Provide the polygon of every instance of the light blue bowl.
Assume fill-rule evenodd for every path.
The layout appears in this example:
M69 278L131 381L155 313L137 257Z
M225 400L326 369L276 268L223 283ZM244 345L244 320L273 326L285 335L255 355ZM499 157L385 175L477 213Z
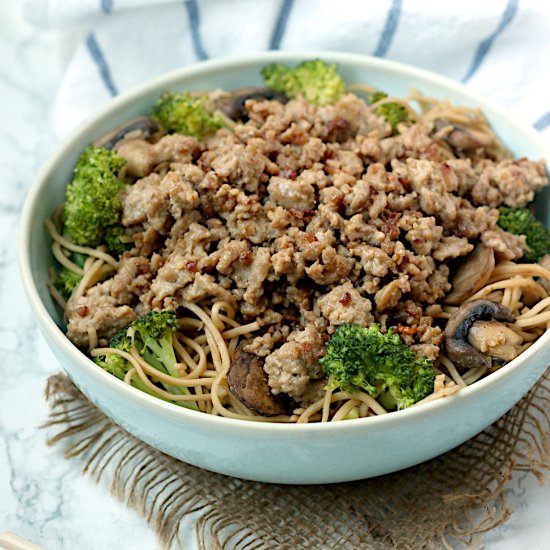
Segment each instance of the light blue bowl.
M550 147L532 128L518 121L495 105L458 84L429 72L390 61L350 54L323 52L268 52L250 56L206 62L169 73L116 98L75 132L58 150L40 172L29 193L22 214L20 238L20 267L25 290L49 346L69 376L91 401L125 429L149 444L186 462L214 471L246 479L293 484L342 482L384 474L411 466L436 456L462 443L495 421L521 399L544 372L550 360L549 350L550 332L544 335L522 355L501 369L452 396L416 407L382 416L335 423L290 425L257 423L217 417L171 405L132 388L105 372L73 346L61 330L62 318L47 290L48 267L53 262L43 222L63 200L65 188L80 152L94 139L133 116L146 113L163 90L181 90L230 89L261 84L260 69L269 62L293 63L303 59L320 58L337 63L345 81L368 83L397 96L406 96L413 85L429 96L449 99L457 104L480 107L496 132L515 155L550 161ZM548 196L546 192L537 197L538 214L548 222Z

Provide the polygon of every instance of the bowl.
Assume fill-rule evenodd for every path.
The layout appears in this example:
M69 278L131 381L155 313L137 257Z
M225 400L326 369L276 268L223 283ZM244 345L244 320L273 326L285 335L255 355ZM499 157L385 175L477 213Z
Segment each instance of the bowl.
M546 369L549 362L550 331L520 356L496 372L451 396L415 407L381 416L342 422L292 425L257 423L213 416L169 404L130 387L103 370L78 350L64 335L62 318L47 290L48 268L52 262L50 243L43 222L63 200L65 188L80 152L93 140L129 118L147 112L162 91L168 90L202 90L222 87L227 90L261 83L260 68L270 62L295 63L304 59L320 58L337 64L346 82L366 82L398 96L405 96L412 85L429 95L482 109L497 134L515 155L550 161L550 147L535 131L495 105L459 84L430 72L390 61L352 54L308 51L304 52L269 52L229 59L207 61L166 74L116 98L79 128L64 142L41 170L30 190L23 209L20 234L20 268L26 293L49 347L71 379L94 404L123 428L150 445L185 462L213 471L245 479L292 484L311 484L341 482L381 475L409 467L448 451L481 431L500 417L524 396ZM538 215L548 222L548 193L537 196Z

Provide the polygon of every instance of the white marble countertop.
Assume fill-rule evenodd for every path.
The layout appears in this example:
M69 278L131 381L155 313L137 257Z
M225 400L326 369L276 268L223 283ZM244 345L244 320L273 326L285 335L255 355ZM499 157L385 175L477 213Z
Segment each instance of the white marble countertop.
M18 2L0 1L0 106L2 123L0 133L0 432L0 531L11 530L50 550L152 549L156 547L155 536L142 518L126 509L110 496L106 483L97 484L81 474L77 463L64 461L59 448L47 448L44 433L36 428L48 415L43 393L47 377L60 369L38 330L20 284L17 260L16 236L19 214L26 192L38 168L55 145L50 129L48 113L69 55L79 37L35 30L23 21ZM541 488L532 477L524 474L513 477L507 491L509 504L514 512L510 522L486 536L486 549L510 550L520 548L543 550L550 547L550 484Z

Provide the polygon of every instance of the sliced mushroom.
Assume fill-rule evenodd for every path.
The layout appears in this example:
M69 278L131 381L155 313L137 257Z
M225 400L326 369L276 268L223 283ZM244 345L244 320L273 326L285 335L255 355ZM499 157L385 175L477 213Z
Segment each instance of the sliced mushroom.
M493 358L504 362L508 362L512 360L519 354L521 345L523 341L522 337L507 326L497 321L475 321L470 330L468 336L468 342L474 347L484 354L489 355Z
M485 148L489 147L494 143L494 139L491 135L481 132L465 128L443 119L436 119L434 125L435 135L434 137L442 139L454 148L460 150L470 150L480 148Z
M470 341L470 334L472 327L476 321L498 321L512 323L516 320L508 308L500 304L483 299L464 303L449 319L445 331L445 344L448 357L458 368L463 369L485 366L489 368L492 364L491 354L481 352L477 345L481 348L487 347L487 352L491 346L478 340L479 332L474 331L473 340L475 347ZM491 337L491 343L495 339Z
M230 369L228 373L228 381L230 392L245 405L249 408L254 410L264 416L274 416L288 413L283 398L272 394L271 389L267 381L267 376L263 368L263 360L256 356L246 352L239 346L236 350L233 356Z
M247 110L244 103L249 99L266 100L275 100L285 104L289 99L283 94L267 88L250 87L239 89L221 96L216 101L216 107L232 120L239 121L248 119Z
M117 143L124 138L131 137L147 139L159 129L157 124L151 119L145 116L140 116L126 122L94 141L92 146L99 147L103 147L110 150L114 148Z
M471 296L485 285L489 281L495 266L495 259L493 249L485 246L480 243L476 247L465 259L460 265L451 281L452 285L452 292L445 299L445 303L452 305L459 305L466 299Z

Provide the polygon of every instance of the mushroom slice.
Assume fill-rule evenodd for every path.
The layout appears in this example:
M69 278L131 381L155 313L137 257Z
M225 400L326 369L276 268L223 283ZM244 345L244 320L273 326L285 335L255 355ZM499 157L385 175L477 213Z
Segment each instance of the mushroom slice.
M497 321L475 321L470 330L468 336L468 342L474 347L483 353L489 355L494 358L506 362L513 360L519 353L523 338L506 325Z
M147 139L159 129L157 124L151 119L145 116L141 116L132 119L126 122L94 141L92 146L99 147L103 147L110 150L114 148L117 143L121 140L128 137L133 137Z
M287 413L284 401L280 397L273 395L267 381L267 376L263 368L263 360L256 356L246 352L239 346L235 351L228 374L228 381L230 392L245 405L249 408L254 410L264 416L274 416Z
M452 280L452 291L444 300L446 304L453 305L458 305L479 290L489 281L495 266L495 258L493 249L486 246L480 243L476 247L465 259L458 268Z
M275 100L285 104L289 99L283 94L268 88L249 87L233 91L223 95L218 98L215 103L216 107L232 120L237 121L248 119L247 110L244 103L249 99L264 100Z
M487 300L480 299L465 303L449 318L445 331L445 344L447 355L452 362L459 368L465 369L484 366L490 368L492 364L491 356L482 352L471 344L469 339L471 329L476 321L498 321L512 323L516 320L508 308L500 304ZM474 342L483 348L484 344L476 340L476 335L474 331ZM487 344L487 350L491 347Z
M434 125L434 129L436 133L434 137L442 139L454 148L460 150L470 150L480 148L486 148L491 146L494 142L493 136L485 133L473 130L454 124L449 121L442 119L436 119Z

